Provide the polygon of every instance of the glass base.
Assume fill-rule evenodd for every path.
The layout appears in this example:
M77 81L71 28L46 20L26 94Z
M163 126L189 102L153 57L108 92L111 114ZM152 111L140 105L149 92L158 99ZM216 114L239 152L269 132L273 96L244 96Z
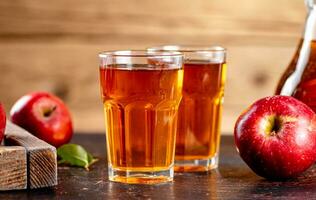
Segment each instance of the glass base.
M111 181L124 183L133 184L156 184L168 182L173 181L174 174L174 170L171 166L168 170L160 171L137 171L123 170L115 169L111 166L108 167L109 179Z
M175 165L174 170L177 172L202 172L209 171L218 167L218 154L214 155L216 156L207 159L203 159L185 160L175 160Z

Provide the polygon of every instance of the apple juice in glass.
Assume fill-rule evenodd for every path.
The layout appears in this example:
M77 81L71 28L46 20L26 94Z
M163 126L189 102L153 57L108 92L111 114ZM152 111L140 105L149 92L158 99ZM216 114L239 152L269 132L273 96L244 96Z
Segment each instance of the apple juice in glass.
M164 182L173 180L173 171L178 108L182 96L183 70L183 55L178 52L169 52L149 53L146 51L118 51L114 52L107 52L100 54L101 63L100 70L101 93L104 106L108 160L109 179L113 181L129 183L143 183L147 184Z
M149 51L163 51L174 50L179 51L184 54L184 69L183 92L183 97L180 104L178 118L176 146L175 171L207 171L218 167L218 158L220 139L220 131L222 112L222 107L224 92L224 88L226 73L226 65L225 61L226 51L223 47L211 47L207 48L203 47L183 46L169 45L149 48Z

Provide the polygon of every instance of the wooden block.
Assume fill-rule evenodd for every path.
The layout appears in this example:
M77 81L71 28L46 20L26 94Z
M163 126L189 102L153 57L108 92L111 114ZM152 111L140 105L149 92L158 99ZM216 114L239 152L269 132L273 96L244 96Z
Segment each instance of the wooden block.
M8 147L6 146L0 146L0 191L11 190L15 190L26 189L27 187L27 159L26 152L25 148L17 146Z
M5 132L5 145L14 145L21 146L25 148L27 153L28 188L32 189L39 188L48 187L57 185L57 159L56 148L32 135L23 129L7 121L7 124Z

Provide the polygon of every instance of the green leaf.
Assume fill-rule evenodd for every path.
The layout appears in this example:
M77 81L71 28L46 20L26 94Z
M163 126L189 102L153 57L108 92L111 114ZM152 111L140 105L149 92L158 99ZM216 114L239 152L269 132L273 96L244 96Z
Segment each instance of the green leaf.
M88 154L88 159L89 165L91 165L96 162L99 160L95 158L93 158L93 157L89 152Z
M96 162L97 160L81 146L76 144L65 144L57 149L57 154L60 159L58 163L61 164L67 164L73 166L82 167L88 170L90 165Z

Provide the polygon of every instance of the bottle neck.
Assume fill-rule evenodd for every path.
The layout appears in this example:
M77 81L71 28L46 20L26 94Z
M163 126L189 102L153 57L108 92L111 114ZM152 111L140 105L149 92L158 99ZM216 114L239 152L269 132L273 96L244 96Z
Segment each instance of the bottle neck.
M310 11L315 8L314 7L314 6L316 2L316 0L305 0L305 4L308 10Z
M280 94L283 95L289 95L289 96L293 95L300 82L306 67L307 66L309 61L309 57L312 51L311 46L312 48L311 43L312 41L316 41L316 7L314 3L314 0L305 0L305 2L307 6L309 11L305 22L305 28L303 36L303 40L298 53L298 58L296 61L294 71L286 80L282 86Z
M314 4L314 0L306 0L305 2L311 4L307 4L308 8L308 13L305 24L304 34L303 36L305 41L311 41L316 40L316 5Z

